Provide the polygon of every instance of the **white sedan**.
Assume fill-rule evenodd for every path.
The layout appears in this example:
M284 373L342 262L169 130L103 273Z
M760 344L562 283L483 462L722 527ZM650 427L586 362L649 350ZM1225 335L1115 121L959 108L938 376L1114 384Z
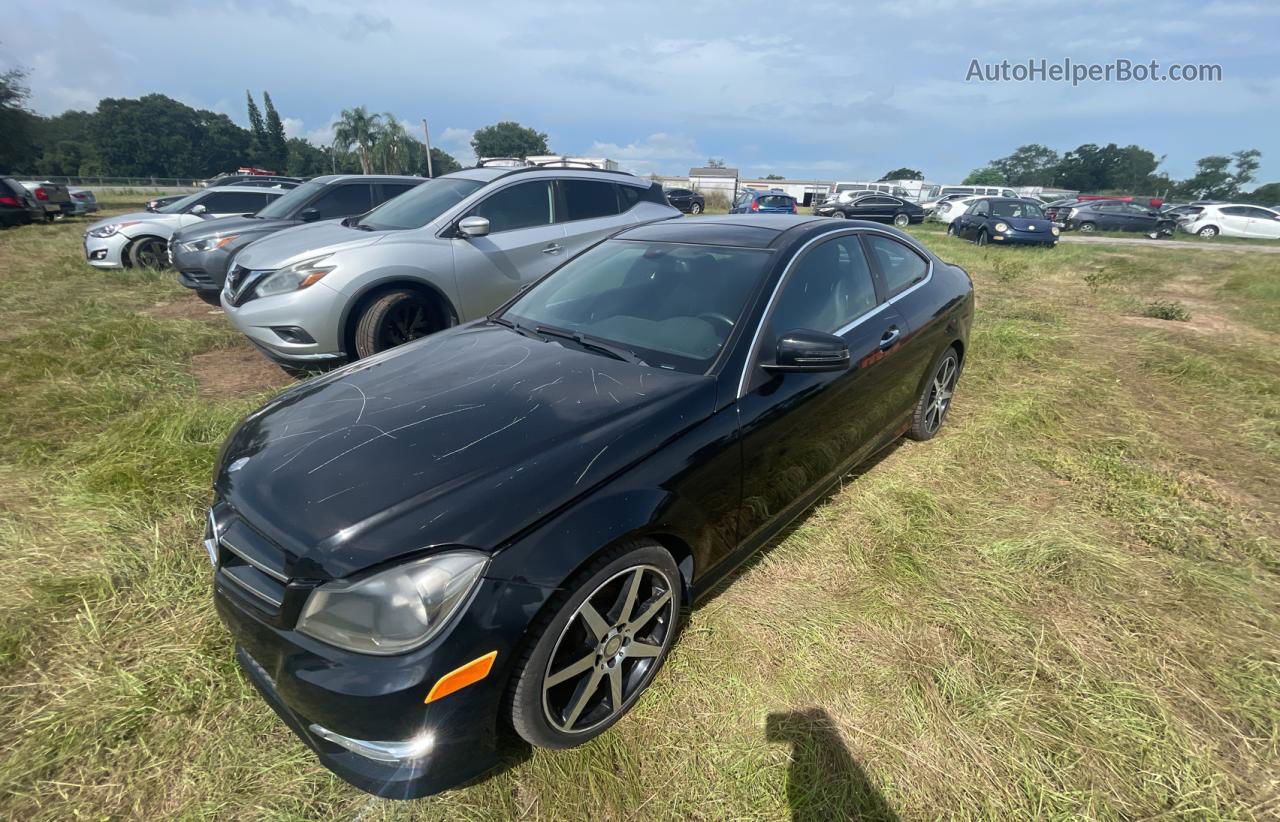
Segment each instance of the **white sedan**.
M976 195L955 199L940 201L927 218L931 221L949 225L956 218L965 213L973 202L980 199L984 199L987 195Z
M1240 204L1213 204L1203 206L1198 213L1185 218L1180 224L1180 228L1188 233L1208 239L1218 236L1266 239L1280 239L1280 212L1259 206Z
M155 211L135 212L108 218L90 225L84 236L84 249L87 262L97 268L160 267L166 265L168 240L177 229L211 218L254 213L286 192L282 189L240 186L221 186L194 193Z

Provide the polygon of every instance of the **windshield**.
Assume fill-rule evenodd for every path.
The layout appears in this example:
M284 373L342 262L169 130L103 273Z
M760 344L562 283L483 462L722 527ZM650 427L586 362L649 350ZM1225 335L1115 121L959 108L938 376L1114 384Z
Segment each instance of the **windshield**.
M464 178L450 177L432 179L385 203L367 214L357 225L374 229L411 229L423 227L470 194L482 187L484 183Z
M265 219L279 219L288 218L295 209L305 203L315 194L325 188L324 184L312 181L303 184L288 191L257 212L254 216Z
M582 254L530 289L503 313L503 318L533 331L542 326L578 333L628 350L650 365L696 374L705 373L717 358L761 278L771 252L765 250L655 242L610 240Z
M1026 202L997 202L992 205L992 216L1003 217L1037 219L1045 217L1039 206Z
M190 206L196 203L208 191L201 191L184 197L174 202L156 209L156 213L180 213Z

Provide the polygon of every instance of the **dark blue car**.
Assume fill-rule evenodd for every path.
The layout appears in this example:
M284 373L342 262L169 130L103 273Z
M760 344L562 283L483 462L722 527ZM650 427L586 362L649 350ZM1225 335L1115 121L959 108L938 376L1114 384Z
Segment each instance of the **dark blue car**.
M764 191L747 189L740 192L729 214L793 214L798 213L796 199L777 190Z
M1054 247L1058 241L1059 231L1045 215L1040 206L1028 200L992 197L974 201L966 212L948 224L947 234L965 239L973 239L979 246L991 243L1006 245L1036 245Z

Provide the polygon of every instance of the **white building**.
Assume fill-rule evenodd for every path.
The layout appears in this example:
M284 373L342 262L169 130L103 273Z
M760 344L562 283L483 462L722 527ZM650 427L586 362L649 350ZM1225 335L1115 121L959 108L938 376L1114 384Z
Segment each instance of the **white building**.
M699 167L690 169L688 179L688 187L705 195L716 192L722 193L732 202L738 190L738 170L734 168L721 168Z

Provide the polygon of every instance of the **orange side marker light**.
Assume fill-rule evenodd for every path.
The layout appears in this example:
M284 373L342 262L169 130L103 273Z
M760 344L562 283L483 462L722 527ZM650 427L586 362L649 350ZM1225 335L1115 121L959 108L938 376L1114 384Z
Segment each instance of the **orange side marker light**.
M457 668L441 677L434 685L424 700L424 704L428 704L464 688L485 678L490 672L497 655L496 649Z

